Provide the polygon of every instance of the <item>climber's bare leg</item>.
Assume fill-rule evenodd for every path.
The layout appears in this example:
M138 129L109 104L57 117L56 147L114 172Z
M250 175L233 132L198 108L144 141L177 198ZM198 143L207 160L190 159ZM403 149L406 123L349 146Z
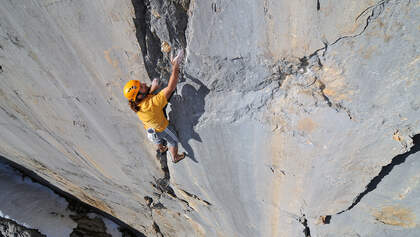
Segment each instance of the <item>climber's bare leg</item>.
M170 145L169 150L172 156L173 162L176 163L181 160L185 158L185 154L184 153L182 154L178 154L178 147L176 146L171 146Z

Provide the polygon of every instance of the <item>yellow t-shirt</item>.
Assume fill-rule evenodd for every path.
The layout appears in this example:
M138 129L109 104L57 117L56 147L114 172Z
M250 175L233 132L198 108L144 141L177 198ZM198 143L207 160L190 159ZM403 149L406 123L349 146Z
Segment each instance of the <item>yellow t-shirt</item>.
M153 128L158 132L162 132L168 126L169 122L165 117L163 112L163 108L168 102L162 90L156 95L149 95L145 98L139 103L140 110L137 114L139 118L143 123L146 129Z

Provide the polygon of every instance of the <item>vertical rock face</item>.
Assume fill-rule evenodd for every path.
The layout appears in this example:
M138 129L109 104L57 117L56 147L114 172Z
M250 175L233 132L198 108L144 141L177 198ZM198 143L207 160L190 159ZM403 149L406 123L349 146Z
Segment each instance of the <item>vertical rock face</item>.
M86 202L119 218L147 235L182 236L380 236L391 231L394 236L416 236L416 206L418 141L420 131L419 62L419 1L407 0L364 1L283 1L265 0L159 1L44 1L35 2L23 1L3 1L0 11L0 98L1 133L0 154L34 171L53 184ZM169 106L169 116L177 128L182 148L190 157L175 166L156 161L152 145L146 141L142 126L126 104L120 89L130 78L147 82L155 76L168 80L170 54L182 47L187 48L181 80Z
M146 145L142 127L123 99L121 89L128 79L136 78L143 81L148 81L141 54L135 35L135 27L132 19L134 11L130 1L108 1L104 3L93 1L2 1L0 9L0 46L0 63L2 67L0 92L1 122L0 149L2 155L32 170L61 189L71 193L85 202L120 218L141 231L141 226L151 226L153 222L149 217L142 197L153 194L154 188L150 183L161 174L153 156L152 149Z

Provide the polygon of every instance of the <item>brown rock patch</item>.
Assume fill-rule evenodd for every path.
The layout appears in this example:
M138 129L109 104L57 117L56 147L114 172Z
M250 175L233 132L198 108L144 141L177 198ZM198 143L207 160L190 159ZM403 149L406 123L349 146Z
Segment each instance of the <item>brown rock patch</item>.
M387 225L399 226L407 228L414 228L416 225L415 221L416 217L414 213L409 209L401 207L395 206L385 206L381 208L381 209L374 212L373 215L377 221Z

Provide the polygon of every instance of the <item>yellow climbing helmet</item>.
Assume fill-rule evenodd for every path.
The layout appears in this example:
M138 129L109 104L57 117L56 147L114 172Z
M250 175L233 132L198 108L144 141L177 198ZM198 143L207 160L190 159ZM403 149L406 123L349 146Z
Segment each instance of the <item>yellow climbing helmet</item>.
M133 101L135 100L140 88L140 82L137 80L131 80L125 84L124 89L123 88L124 95L129 101Z

